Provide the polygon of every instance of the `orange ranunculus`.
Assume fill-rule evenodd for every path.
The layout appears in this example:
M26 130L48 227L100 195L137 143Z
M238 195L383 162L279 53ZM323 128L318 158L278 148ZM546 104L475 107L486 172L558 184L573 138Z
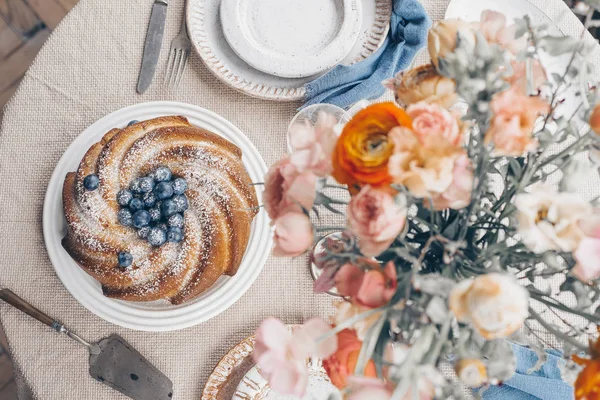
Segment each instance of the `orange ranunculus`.
M342 184L347 184L353 193L357 192L360 186L367 184L377 187L387 185L392 181L388 171L388 160L393 151L393 144L388 138L389 131L398 126L411 127L412 121L406 112L391 102L373 104L357 113L346 125L337 141L333 156L333 177Z
M573 361L580 365L585 366L579 374L574 384L575 392L575 400L600 400L600 338L594 343L590 343L591 359L582 358L576 355L572 356ZM598 331L600 332L600 327L597 327Z
M323 365L332 383L337 387L341 389L347 387L347 378L354 374L362 343L358 338L356 332L350 329L345 329L337 334L338 344L338 348L336 352L328 358L323 360ZM364 369L364 376L369 377L377 377L374 362L370 359Z

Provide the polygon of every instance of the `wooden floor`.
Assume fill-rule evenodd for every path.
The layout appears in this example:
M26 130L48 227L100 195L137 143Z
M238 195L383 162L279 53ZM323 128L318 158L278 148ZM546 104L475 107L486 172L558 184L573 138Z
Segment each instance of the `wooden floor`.
M24 73L51 32L78 0L0 0L0 110L5 105L16 89Z

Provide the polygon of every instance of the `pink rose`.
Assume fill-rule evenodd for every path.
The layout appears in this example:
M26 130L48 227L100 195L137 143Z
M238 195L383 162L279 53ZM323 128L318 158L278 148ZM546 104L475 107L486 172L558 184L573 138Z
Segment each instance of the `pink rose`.
M526 62L513 60L511 64L513 70L513 74L505 79L511 86L515 87L524 94L527 94L527 81ZM538 60L532 60L532 84L534 90L538 90L547 80L547 75L546 71L542 65Z
M335 116L322 112L318 114L317 121L313 128L306 120L306 124L295 124L291 127L289 132L290 142L293 152L291 156L291 163L296 166L297 170L301 172L309 171L320 177L324 177L330 174L333 169L331 160L337 139L337 135L334 128L338 121Z
M591 215L580 220L578 226L586 236L579 243L577 248L573 254L577 263L571 272L581 281L586 282L596 279L600 277L600 215L597 210Z
M394 197L388 192L365 185L357 195L352 198L348 206L347 217L348 215L348 226L351 232L359 238L359 246L362 253L367 256L376 256L385 250L404 229L406 220L406 209L398 205L394 202Z
M286 325L274 317L263 321L256 332L256 342L253 354L254 360L260 369L260 373L268 380L273 390L281 394L289 394L300 397L304 395L308 379L308 371L306 365L306 358L311 357L327 358L337 350L337 336L333 336L320 342L316 340L331 329L330 325L318 318L310 320L292 334Z
M419 102L409 106L406 111L413 121L412 125L412 129L415 135L422 144L427 145L434 145L441 140L444 140L455 146L460 145L463 139L456 119L450 112L439 105L435 104L429 104L425 102Z
M574 256L577 262L574 268L572 269L572 273L579 279L584 282L587 282L596 279L600 277L600 238L587 237L582 240L574 253Z
M485 144L494 143L494 154L502 156L520 156L527 152L534 151L538 144L532 133L536 119L541 115L549 111L549 105L539 97L532 97L520 92L518 88L514 87L495 95L490 104L493 114L489 129L485 135Z
M291 163L289 157L285 156L270 168L265 177L265 181L263 199L265 209L272 220L289 211L301 212L303 208L308 210L312 208L316 197L316 176L309 172L299 172L295 166Z
M350 400L389 400L392 395L392 389L390 383L383 382L382 380L378 379L360 376L353 376L348 377L348 381L350 392L349 396L345 399Z
M470 203L473 184L473 174L471 162L467 155L464 154L456 158L453 171L453 180L449 187L443 192L432 197L435 210L440 210L448 208L456 209L456 210L464 208Z
M314 238L313 227L308 217L303 213L290 211L278 217L274 222L274 238L275 246L273 254L279 257L294 257L303 253L312 245Z
M526 49L527 43L526 35L524 35L518 39L514 39L518 27L514 24L509 26L506 25L507 21L505 16L501 13L490 10L486 10L482 12L480 20L480 30L486 39L490 44L496 44L509 51L514 54L515 54Z
M362 268L352 264L346 264L340 268L335 277L335 285L339 293L344 296L350 297L353 303L362 306L370 308L378 308L388 303L396 292L397 286L397 275L395 265L390 260L383 269L378 266L365 272Z

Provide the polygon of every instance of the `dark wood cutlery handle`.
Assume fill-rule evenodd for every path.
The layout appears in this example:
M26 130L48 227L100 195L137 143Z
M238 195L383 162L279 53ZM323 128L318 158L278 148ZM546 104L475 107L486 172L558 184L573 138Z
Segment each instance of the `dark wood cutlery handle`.
M0 290L0 299L4 300L7 303L41 322L50 327L56 330L59 323L49 316L39 310L17 295L9 289L4 288Z

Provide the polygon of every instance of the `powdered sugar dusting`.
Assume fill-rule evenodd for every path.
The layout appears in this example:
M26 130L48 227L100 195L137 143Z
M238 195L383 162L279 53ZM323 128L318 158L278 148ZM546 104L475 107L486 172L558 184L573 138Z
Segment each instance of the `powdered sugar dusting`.
M81 182L77 182L76 218L70 218L69 233L76 242L95 254L98 264L85 267L95 272L98 279L109 288L130 293L141 299L147 296L160 295L163 287L176 281L181 293L186 294L190 284L200 278L210 256L213 236L221 234L232 236L232 224L237 214L250 208L254 189L248 186L249 179L238 156L220 145L206 140L203 135L198 135L198 139L190 139L188 135L175 136L171 141L166 135L170 132L176 132L177 128L164 128L140 133L139 129L122 142L128 144L100 152L97 163L101 180L100 190L87 192L81 188ZM138 237L134 229L118 226L114 204L108 204L107 193L114 195L143 173L162 165L169 167L175 175L185 178L188 183L189 208L184 214L184 240L179 243L168 243L159 248L153 247ZM133 258L133 264L127 268L118 268L116 254L120 251L129 251ZM117 134L113 140L118 136L132 134L126 129ZM115 204L117 199L108 199Z

